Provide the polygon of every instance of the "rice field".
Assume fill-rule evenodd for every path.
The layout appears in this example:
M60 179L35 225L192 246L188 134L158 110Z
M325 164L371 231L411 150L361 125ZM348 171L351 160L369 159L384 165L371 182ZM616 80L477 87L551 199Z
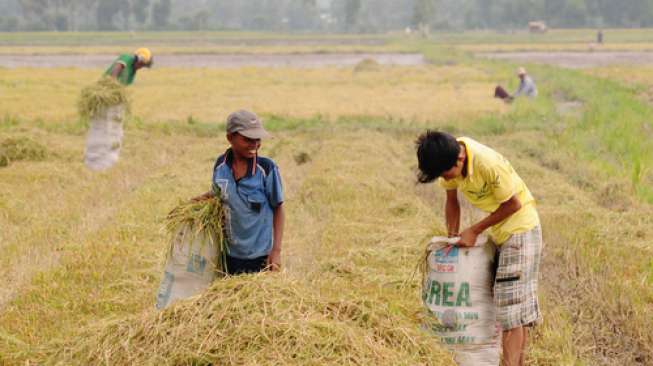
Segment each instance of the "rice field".
M626 66L622 65L616 65L614 66L598 67L586 70L586 73L592 76L616 81L631 88L633 92L639 96L642 101L649 103L653 103L653 67L648 65L640 65L636 66L630 65ZM650 122L641 127L643 136L649 137L653 131L653 127Z
M487 97L493 94L495 79L484 71L465 66L440 66L426 65L417 67L392 66L382 67L377 70L355 72L353 68L332 67L315 69L263 68L250 67L237 69L191 68L155 68L141 71L130 93L133 100L132 113L135 118L146 122L192 120L218 123L223 121L229 113L240 108L248 108L260 114L307 118L317 116L327 119L361 116L423 121L443 121L458 118L474 118L486 113L500 113L506 108ZM4 115L22 119L64 122L76 120L77 116L76 104L81 89L94 82L99 78L103 70L69 69L0 69L0 78L4 92L0 96ZM31 105L34 100L39 100L39 109Z
M636 66L628 65L617 65L613 66L592 68L586 72L593 76L616 80L637 88L641 88L649 86L653 86L653 66L643 65Z
M119 163L104 173L92 173L82 163L86 127L79 121L76 108L81 89L97 80L102 70L60 69L0 69L0 142L26 138L42 147L42 158L17 160L0 170L0 298L0 364L152 364L326 364L453 365L452 359L433 337L420 331L420 284L414 273L429 236L443 232L443 192L433 185L416 185L413 140L425 128L439 128L482 141L508 156L537 199L546 242L540 293L545 322L532 333L527 365L646 365L653 362L653 213L646 187L650 174L649 142L635 139L653 109L632 88L605 81L594 74L542 66L528 68L539 77L540 99L505 105L490 98L497 82L514 88L513 64L481 60L429 43L415 43L410 51L423 53L431 62L424 66L384 66L356 72L353 67L311 69L243 68L234 70L178 68L142 70L128 93L133 103ZM214 159L228 147L222 126L228 112L247 107L261 114L275 137L263 143L261 155L273 158L279 165L286 195L286 222L281 273L231 278L217 282L205 295L177 305L163 313L154 310L155 297L169 243L164 218L180 202L209 190ZM567 101L579 102L573 114L556 107ZM635 166L627 157L640 156L639 181L634 182ZM611 117L629 110L627 121Z

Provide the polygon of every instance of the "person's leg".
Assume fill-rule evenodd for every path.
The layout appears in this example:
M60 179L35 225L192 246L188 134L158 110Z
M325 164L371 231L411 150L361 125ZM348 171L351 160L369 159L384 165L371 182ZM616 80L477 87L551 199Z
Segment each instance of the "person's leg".
M510 239L498 247L497 272L495 278L495 288L494 297L498 321L503 329L502 336L502 348L503 352L502 365L507 366L519 366L523 359L526 332L524 326L525 310L529 301L527 287L529 275L528 270L529 259L528 254L527 233L513 235Z
M522 326L523 334L523 342L521 352L520 366L524 366L525 364L525 357L527 344L528 338L528 327L524 326L523 328Z
M502 336L503 361L502 366L519 366L523 357L523 350L522 348L525 343L524 336L524 327L520 326L509 330L504 330Z
M524 365L528 333L527 326L535 324L540 320L539 306L537 296L537 282L542 245L540 228L536 227L531 231L514 235L500 247L499 263L495 280L495 302L498 320L504 330L502 342L504 365Z

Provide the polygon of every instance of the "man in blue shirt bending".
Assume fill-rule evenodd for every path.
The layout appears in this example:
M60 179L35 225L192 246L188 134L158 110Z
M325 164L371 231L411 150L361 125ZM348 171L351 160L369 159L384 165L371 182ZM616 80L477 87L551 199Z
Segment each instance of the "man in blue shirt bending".
M263 128L261 120L254 113L244 110L240 110L229 115L226 128L228 140L231 146L226 152L218 157L214 166L212 183L220 188L221 199L225 205L225 232L228 244L227 273L232 274L259 272L265 269L276 270L280 269L280 257L284 223L283 190L279 169L271 159L258 156L258 151L261 145L261 139L269 136L268 132ZM198 200L211 197L215 194L211 191L196 198Z
M494 97L501 99L505 102L508 103L512 102L516 97L525 96L531 98L535 98L538 93L535 83L532 78L528 75L524 67L519 67L517 73L520 80L519 85L516 91L511 95L501 86L499 84L495 89Z
M520 82L518 88L513 95L513 98L516 98L520 96L526 96L532 98L536 97L538 93L535 83L532 78L528 75L524 67L519 67L518 71L518 75Z

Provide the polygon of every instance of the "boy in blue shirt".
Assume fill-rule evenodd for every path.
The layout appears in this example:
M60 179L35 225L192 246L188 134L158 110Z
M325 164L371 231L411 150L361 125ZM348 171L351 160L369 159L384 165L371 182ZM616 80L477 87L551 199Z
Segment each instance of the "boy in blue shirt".
M221 199L225 205L225 231L228 249L227 262L227 273L232 274L259 272L265 269L279 270L281 246L284 225L283 190L278 168L272 160L258 155L258 151L261 145L261 139L269 136L268 132L263 128L261 120L254 113L244 110L240 110L229 115L226 128L228 140L231 146L226 152L218 157L213 169L212 183L220 188ZM197 200L213 197L214 193L211 191L195 198Z

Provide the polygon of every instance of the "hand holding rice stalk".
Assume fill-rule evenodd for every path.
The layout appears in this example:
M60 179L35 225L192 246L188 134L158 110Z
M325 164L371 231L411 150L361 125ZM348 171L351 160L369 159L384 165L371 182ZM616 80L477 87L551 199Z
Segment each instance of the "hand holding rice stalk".
M200 240L200 248L197 248L201 251L205 245L209 244L217 248L217 256L215 259L216 273L226 273L226 261L227 249L223 231L224 223L224 214L223 207L218 195L208 199L196 202L188 202L182 203L171 211L166 218L166 228L172 237L169 248L168 255L169 260L173 255L176 243L194 243L196 238L204 237L208 239L209 243ZM184 235L191 235L187 237L180 241L175 240L177 234L181 232L185 227ZM189 252L194 249L189 245Z
M129 112L130 108L130 104L126 90L126 88L114 79L110 77L104 77L95 83L84 88L81 93L80 99L78 103L78 108L80 116L85 119L95 116L103 112L109 107L120 105L124 105L126 111Z

